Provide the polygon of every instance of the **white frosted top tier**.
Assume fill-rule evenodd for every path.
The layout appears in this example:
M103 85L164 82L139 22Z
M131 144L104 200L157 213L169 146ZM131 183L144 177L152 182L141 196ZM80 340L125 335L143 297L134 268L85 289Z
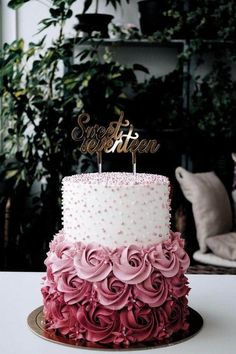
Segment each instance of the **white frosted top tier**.
M113 173L90 173L86 174L75 175L63 178L63 224L65 236L68 240L75 241L80 241L89 243L94 242L110 247L133 244L146 245L163 241L169 237L170 204L169 195L169 179L163 176L151 174Z

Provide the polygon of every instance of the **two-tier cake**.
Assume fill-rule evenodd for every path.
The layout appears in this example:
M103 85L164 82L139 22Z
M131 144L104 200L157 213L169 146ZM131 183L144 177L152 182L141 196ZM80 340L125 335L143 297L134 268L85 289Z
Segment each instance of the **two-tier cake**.
M89 174L74 175L63 179L63 229L53 239L45 262L47 271L42 290L44 302L44 315L47 328L61 335L76 341L80 340L126 346L134 343L152 341L160 342L170 337L177 331L188 331L188 306L187 297L189 290L187 279L184 274L189 266L189 258L184 249L184 243L179 233L170 232L170 217L169 180L164 176L148 174L115 173Z

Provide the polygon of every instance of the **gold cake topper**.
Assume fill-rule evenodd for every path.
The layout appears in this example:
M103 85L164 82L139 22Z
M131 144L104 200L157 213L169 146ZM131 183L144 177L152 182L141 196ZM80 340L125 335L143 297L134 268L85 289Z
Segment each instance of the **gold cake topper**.
M81 143L80 149L81 153L88 153L92 154L96 152L98 160L99 172L102 172L102 152L109 153L132 153L133 172L136 173L136 153L156 153L159 148L160 144L155 140L139 139L139 134L134 131L134 126L126 119L124 119L124 112L121 112L119 120L110 122L109 127L100 126L96 124L92 126L87 125L90 121L90 117L88 113L81 114L78 118L78 127L75 127L72 131L72 139ZM126 132L122 129L125 128Z

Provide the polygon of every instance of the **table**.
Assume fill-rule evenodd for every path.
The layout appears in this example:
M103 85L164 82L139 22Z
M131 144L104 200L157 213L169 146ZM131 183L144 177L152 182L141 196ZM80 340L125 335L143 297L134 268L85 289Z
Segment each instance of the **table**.
M192 338L184 342L172 346L146 350L147 354L212 354L227 354L236 353L236 275L197 275L188 275L191 289L189 296L189 305L201 314L204 320L204 325L200 332ZM27 326L27 317L32 310L42 305L42 300L40 290L43 273L7 272L0 272L0 313L1 319L0 342L0 353L3 354L71 354L80 354L85 353L98 354L100 351L92 350L88 350L64 346L47 341L35 335ZM132 351L139 353L141 351Z

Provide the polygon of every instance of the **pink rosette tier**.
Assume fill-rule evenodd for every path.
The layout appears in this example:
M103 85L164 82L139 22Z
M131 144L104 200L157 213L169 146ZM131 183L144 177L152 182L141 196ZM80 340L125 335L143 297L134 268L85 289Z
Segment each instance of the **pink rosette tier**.
M44 305L44 314L47 328L76 341L84 340L106 344L126 346L139 342L152 341L163 341L179 330L188 331L188 304L187 297L189 290L188 281L184 274L189 264L189 259L184 249L184 243L179 233L170 232L169 238L160 243L143 246L131 245L114 248L105 247L93 243L87 244L80 242L67 242L62 230L51 243L46 262L47 272L42 290Z

